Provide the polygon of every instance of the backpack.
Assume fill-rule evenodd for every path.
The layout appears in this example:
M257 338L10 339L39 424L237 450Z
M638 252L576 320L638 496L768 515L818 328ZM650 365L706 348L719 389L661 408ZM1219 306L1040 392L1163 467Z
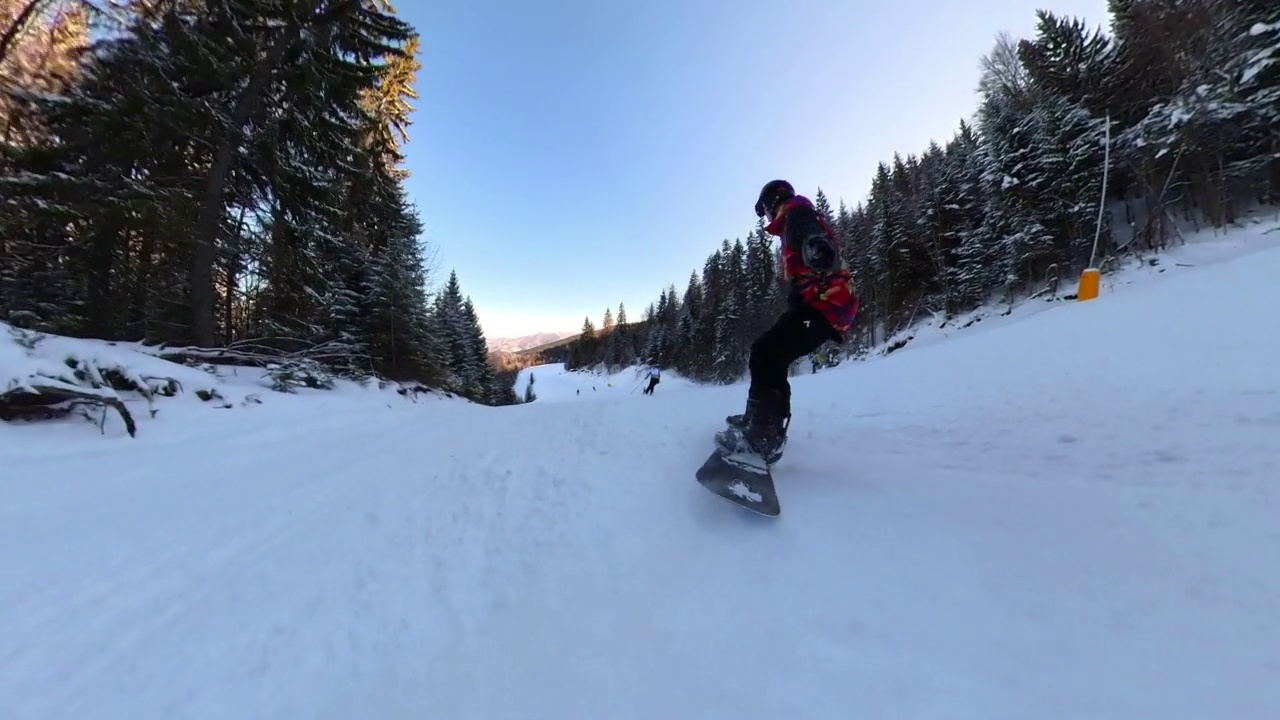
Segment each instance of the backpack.
M810 215L806 213L796 218L801 225L794 229L799 238L800 254L805 266L814 271L821 273L834 273L841 269L843 262L838 249L835 245L824 222L816 213ZM788 228L788 233L793 229Z

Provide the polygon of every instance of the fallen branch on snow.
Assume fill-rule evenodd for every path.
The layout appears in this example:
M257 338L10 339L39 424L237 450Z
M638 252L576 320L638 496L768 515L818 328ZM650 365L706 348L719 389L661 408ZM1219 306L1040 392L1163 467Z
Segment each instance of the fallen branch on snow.
M190 366L197 366L206 364L247 366L265 368L294 362L337 363L370 362L368 356L362 352L356 352L346 343L339 341L328 341L317 344L302 340L286 338L256 338L232 342L224 347L205 348L192 346L165 348L158 351L156 355L162 359Z
M33 378L28 382L0 393L0 420L9 421L20 419L29 420L54 419L66 416L86 404L104 408L104 414L98 426L105 432L106 408L112 408L119 413L131 438L136 436L136 424L131 414L119 397L90 388L82 388L67 384L51 378Z

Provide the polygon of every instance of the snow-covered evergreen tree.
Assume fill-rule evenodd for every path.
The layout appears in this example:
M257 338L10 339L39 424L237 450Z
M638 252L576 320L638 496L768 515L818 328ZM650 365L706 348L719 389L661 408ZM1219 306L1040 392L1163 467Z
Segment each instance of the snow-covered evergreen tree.
M504 405L514 402L514 390L501 382L494 366L490 360L486 337L471 299L468 295L463 301L461 314L464 331L465 352L469 358L465 366L469 371L463 377L463 394L477 402L493 405Z

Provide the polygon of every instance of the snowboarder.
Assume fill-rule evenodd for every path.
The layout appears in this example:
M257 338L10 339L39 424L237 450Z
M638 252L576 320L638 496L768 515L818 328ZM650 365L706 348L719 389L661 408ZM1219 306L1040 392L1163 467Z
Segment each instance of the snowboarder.
M750 384L744 414L726 417L729 428L716 434L715 443L722 452L756 454L769 466L781 458L791 414L788 369L792 362L816 350L828 340L839 344L852 324L861 305L847 265L843 259L834 233L809 199L798 195L786 180L773 180L764 185L755 204L756 215L767 220L766 231L781 238L781 269L789 285L788 309L752 344L749 357Z
M643 391L643 394L652 395L655 387L660 381L660 370L656 366L649 369L648 377L649 383Z

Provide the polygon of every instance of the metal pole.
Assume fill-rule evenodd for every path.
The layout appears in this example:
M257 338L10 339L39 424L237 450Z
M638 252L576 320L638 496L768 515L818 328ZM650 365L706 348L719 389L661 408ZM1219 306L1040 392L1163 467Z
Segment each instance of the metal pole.
M1104 159L1102 187L1096 231L1088 267L1094 268L1105 210L1109 163L1110 139L1110 118L1107 114L1104 136Z

